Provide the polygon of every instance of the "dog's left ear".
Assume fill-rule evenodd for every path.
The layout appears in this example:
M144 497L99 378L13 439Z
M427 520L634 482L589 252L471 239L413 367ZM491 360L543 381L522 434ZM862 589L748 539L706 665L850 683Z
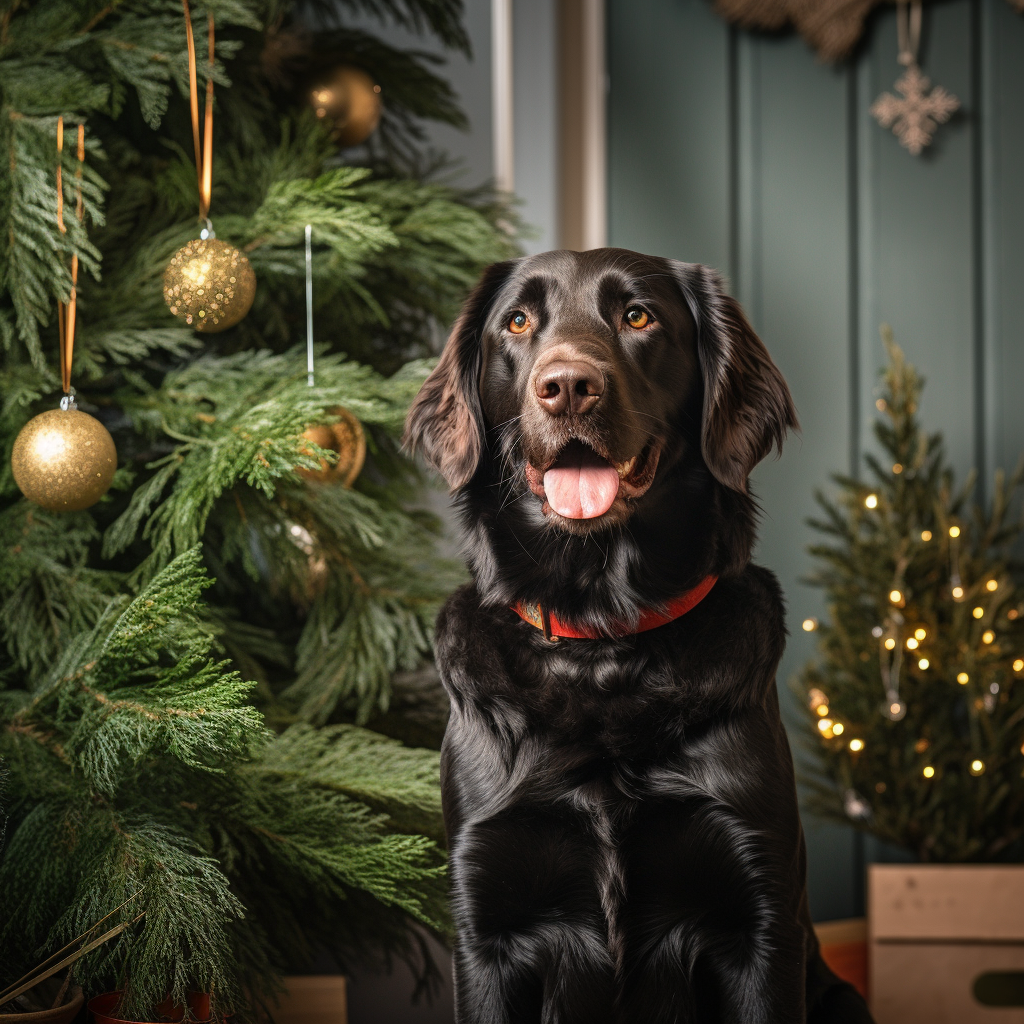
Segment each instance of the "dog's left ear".
M482 331L491 302L512 271L516 261L506 261L489 266L464 304L437 364L420 389L407 415L403 440L404 447L411 452L421 450L427 462L443 476L453 491L465 486L474 475L482 455L485 438L485 428L479 393L482 362Z
M698 352L704 386L701 451L708 468L722 484L746 494L750 472L775 447L780 453L787 430L799 428L796 411L787 384L736 300L724 293L718 273L700 265L674 262L675 275L696 323Z

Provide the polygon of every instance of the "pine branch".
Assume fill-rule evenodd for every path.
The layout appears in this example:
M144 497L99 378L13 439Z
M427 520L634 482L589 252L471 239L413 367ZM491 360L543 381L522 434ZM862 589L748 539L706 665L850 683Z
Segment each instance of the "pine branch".
M1024 605L1010 568L1022 526L1006 519L1024 480L1020 471L1008 482L998 474L989 509L972 505L973 474L957 492L938 435L926 435L917 420L922 382L888 336L889 357L879 406L883 417L876 426L879 454L868 459L872 483L837 476L838 499L818 498L827 518L810 522L831 541L810 548L818 564L809 581L824 588L830 617L820 626L819 659L806 667L796 684L818 737L810 770L815 811L833 817L855 814L857 826L912 850L923 860L1017 859L1024 854L1024 792L1020 764L1024 699Z

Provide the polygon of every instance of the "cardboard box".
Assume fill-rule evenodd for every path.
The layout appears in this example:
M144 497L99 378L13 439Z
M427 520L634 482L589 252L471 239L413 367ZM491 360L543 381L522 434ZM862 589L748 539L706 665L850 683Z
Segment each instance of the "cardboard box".
M872 865L869 870L868 894L870 1006L878 1024L1024 1024L1024 865Z

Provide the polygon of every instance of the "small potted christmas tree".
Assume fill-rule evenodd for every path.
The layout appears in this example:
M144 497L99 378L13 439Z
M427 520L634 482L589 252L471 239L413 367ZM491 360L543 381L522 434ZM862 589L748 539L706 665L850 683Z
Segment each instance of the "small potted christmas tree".
M884 372L875 431L880 451L867 457L868 479L835 478L840 494L833 500L818 496L826 517L812 522L827 540L811 548L819 566L813 580L825 590L829 616L819 625L819 656L796 681L813 730L810 807L818 814L851 823L929 864L997 864L1001 867L940 869L874 867L870 881L872 1002L879 1022L954 1019L965 1024L981 1012L985 986L976 967L987 962L1024 968L1024 931L1019 902L1024 896L1024 710L1024 597L1015 580L1015 548L1023 527L1010 516L1022 473L1007 481L997 472L988 509L972 504L973 476L957 491L938 434L926 435L917 416L923 382L885 330L890 363ZM966 941L985 950L979 962L963 953ZM953 972L938 965L942 950L959 965ZM1012 906L1012 920L1002 921L1003 909ZM954 1017L936 1017L954 1006Z

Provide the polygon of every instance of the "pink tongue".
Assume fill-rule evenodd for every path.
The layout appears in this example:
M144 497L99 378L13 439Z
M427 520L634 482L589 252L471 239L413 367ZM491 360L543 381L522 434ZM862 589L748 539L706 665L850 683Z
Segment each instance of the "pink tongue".
M573 452L559 460L559 464L547 470L543 478L544 491L549 504L554 511L565 518L578 519L596 518L609 510L617 496L619 485L619 475L613 467L594 453Z

